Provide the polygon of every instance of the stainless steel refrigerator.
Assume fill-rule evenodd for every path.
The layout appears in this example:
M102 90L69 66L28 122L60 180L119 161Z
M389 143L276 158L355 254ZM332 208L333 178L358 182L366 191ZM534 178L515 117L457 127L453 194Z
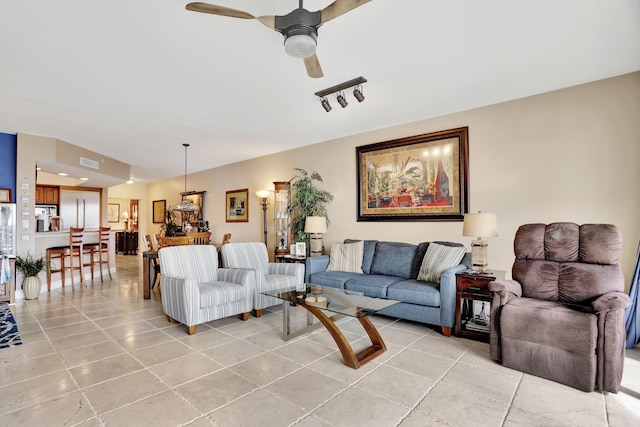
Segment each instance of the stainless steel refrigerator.
M60 190L60 210L59 215L62 220L61 226L64 230L68 230L72 227L79 228L83 228L86 230L97 230L100 226L100 193L92 191L72 190Z

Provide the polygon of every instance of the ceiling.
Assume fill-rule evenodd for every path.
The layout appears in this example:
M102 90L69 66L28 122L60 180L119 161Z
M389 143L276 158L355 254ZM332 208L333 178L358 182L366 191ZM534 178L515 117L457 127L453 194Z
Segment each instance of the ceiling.
M132 178L145 183L184 174L184 143L189 143L189 173L328 140L558 89L640 70L640 3L636 0L519 0L374 0L323 25L319 30L317 54L325 76L314 80L307 76L302 60L285 55L282 36L257 22L185 11L187 1L171 0L0 0L0 133L24 133L54 137L130 164ZM341 109L331 94L332 112L326 113L313 93L358 76L368 79L363 91L366 99L360 104L348 93L349 107ZM285 15L298 6L298 0L214 0L210 2L258 15ZM326 7L332 0L306 0L303 5L312 12Z

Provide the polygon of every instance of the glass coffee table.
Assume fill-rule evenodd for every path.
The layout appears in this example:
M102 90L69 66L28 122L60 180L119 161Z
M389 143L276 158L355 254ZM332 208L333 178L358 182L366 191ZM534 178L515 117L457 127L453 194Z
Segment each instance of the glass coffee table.
M398 303L397 300L375 298L364 296L362 293L329 287L324 287L317 285L306 284L305 289L289 288L264 292L263 294L278 298L283 300L283 339L288 340L318 328L322 324L329 331L341 352L346 365L355 369L386 351L386 347L378 331L367 316L378 311ZM344 316L357 318L370 338L372 344L356 354L344 335L334 321ZM291 305L303 307L307 310L307 327L294 333L290 329L290 309ZM321 323L313 324L313 314ZM326 312L334 314L329 316Z

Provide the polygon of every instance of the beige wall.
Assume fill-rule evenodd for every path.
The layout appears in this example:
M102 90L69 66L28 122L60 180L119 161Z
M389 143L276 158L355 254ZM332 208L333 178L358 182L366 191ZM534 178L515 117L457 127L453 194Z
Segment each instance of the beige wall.
M510 271L513 260L513 237L519 225L530 222L572 221L578 223L614 223L621 229L624 243L623 266L628 288L640 234L640 175L638 164L640 157L640 72L526 98L352 136L189 175L188 190L205 191L205 219L209 220L214 232L212 241L219 242L225 232L232 232L232 241L262 241L262 212L252 191L273 188L273 181L288 181L294 174L293 167L319 172L324 179L324 187L336 197L329 207L330 226L325 237L325 247L349 237L413 242L436 240L453 240L469 246L471 238L461 236L462 222L356 222L356 170L355 147L396 138L465 126L469 126L470 176L469 195L470 211L495 212L498 218L500 237L489 238L489 262L491 268ZM148 185L146 205L149 231L157 230L151 219L151 200L166 199L168 205L176 204L183 189L183 176ZM250 189L249 223L225 223L225 191L244 188ZM269 216L269 246L274 246L273 221ZM207 148L193 144L189 154L193 156ZM366 102L384 102L368 98Z

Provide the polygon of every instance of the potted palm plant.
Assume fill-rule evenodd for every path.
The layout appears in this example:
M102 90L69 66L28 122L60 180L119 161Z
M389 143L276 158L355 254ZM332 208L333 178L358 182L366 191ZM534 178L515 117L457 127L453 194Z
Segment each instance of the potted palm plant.
M322 177L316 172L309 173L303 169L295 168L294 170L299 174L290 180L292 190L293 194L289 211L290 217L292 218L290 226L292 236L296 242L307 242L307 236L304 230L306 217L310 216L325 217L329 223L327 215L327 204L333 200L333 195L326 190L321 189L315 186L315 182L323 183Z
M25 298L29 300L38 298L41 288L41 280L39 276L40 272L48 268L47 258L43 256L35 256L29 253L24 257L17 255L15 262L16 270L22 273L24 277L22 285L25 294Z

